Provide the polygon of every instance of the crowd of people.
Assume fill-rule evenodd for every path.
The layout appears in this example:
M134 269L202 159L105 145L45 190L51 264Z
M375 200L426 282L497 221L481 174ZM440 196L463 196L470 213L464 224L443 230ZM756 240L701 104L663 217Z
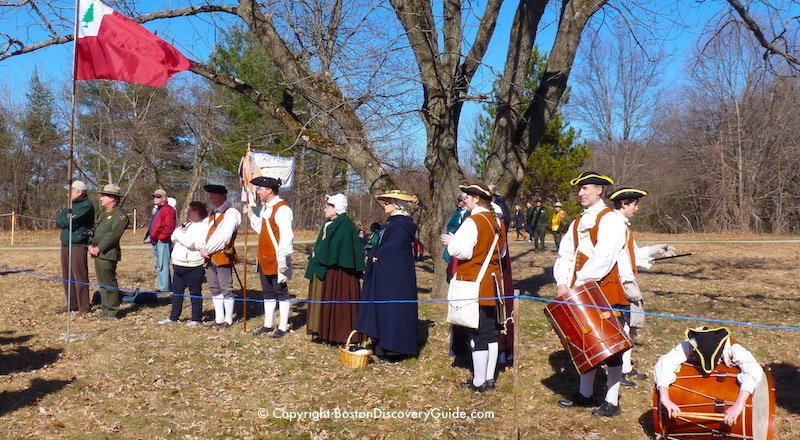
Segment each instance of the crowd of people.
M553 272L559 296L587 282L596 281L610 306L622 311L618 323L633 340L643 324L643 297L636 279L639 269L648 269L657 257L674 256L677 249L665 244L639 247L629 224L647 191L623 187L607 195L605 189L615 182L609 177L589 170L573 180L583 212L570 222L558 201L550 214L541 199L527 202L525 212L517 204L513 213L494 187L477 182L460 185L454 211L441 237L448 279L476 283L478 295L474 325L452 324L450 354L467 359L472 375L461 386L479 394L497 389L498 370L513 364L513 339L512 302L505 299L512 294L513 279L507 229L514 227L518 241L526 232L536 251L543 251L546 233L552 233L557 251ZM324 221L309 256L304 275L308 281L307 332L313 341L334 346L342 344L354 329L358 332L353 341L369 340L380 362L395 362L418 354L418 292L415 263L423 252L416 215L424 209L417 196L396 189L377 196L386 216L385 222L371 225L369 235L358 229L347 213L348 203L345 194L328 195L320 204ZM202 318L202 283L208 283L214 309L214 327L223 328L233 325L236 294L232 282L238 260L235 243L243 214L229 203L227 188L221 185L203 186L213 207L195 201L188 205L185 222L179 226L165 190L154 191L154 214L147 234L152 245L157 289L172 292L170 315L158 323L167 325L179 322L186 290L191 297L191 315L186 325L200 326ZM59 212L56 223L61 230L63 275L78 283L63 283L69 304L58 312L89 313L87 254L93 258L100 290L99 316L105 319L118 318L120 299L115 270L121 258L120 239L128 224L128 215L119 207L120 187L108 184L98 193L102 211L96 218L83 181L75 181L70 190L72 209ZM250 182L256 187L254 205L245 213L250 227L258 236L257 269L263 293L264 322L252 335L280 338L289 333L290 296L287 282L291 279L294 248L293 211L280 196L281 179L257 177ZM681 411L669 398L669 386L680 363L695 360L708 372L719 361L742 368L741 396L726 414L726 424L740 415L744 401L761 378L760 368L750 353L730 338L730 331L697 328L687 332L687 339L659 360L654 370L661 402L672 418ZM603 400L593 397L595 376L601 365L580 374L578 392L558 404L564 408L594 407L593 416L612 417L620 414L620 386L632 386L648 377L634 368L630 349L604 360L608 386ZM609 208L603 200L604 195L614 206Z

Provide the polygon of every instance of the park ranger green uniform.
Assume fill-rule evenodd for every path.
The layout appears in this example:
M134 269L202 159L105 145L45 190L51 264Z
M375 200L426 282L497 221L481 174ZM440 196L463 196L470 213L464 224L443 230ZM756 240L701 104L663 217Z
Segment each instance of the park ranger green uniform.
M120 240L129 223L129 219L127 213L119 207L116 207L102 211L97 220L94 227L94 233L90 245L98 247L101 251L95 259L95 271L100 285L101 303L101 315L105 316L116 317L121 303L116 276L116 267L121 258Z

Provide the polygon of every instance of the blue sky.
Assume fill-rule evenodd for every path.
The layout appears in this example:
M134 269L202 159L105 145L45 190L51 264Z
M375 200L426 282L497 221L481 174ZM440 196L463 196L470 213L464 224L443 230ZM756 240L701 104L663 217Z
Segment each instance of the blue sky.
M680 2L681 9L652 11L649 24L656 32L651 38L670 55L665 70L665 81L675 81L680 79L686 57L701 36L704 25L712 15L725 6L720 3ZM17 101L23 99L27 83L35 67L46 80L55 82L69 78L71 70L72 43L48 48L0 62L0 90L7 89ZM205 60L213 45L216 37L215 25L210 20L217 20L217 24L224 19L222 15L205 15L152 22L145 26L157 32L159 36L168 40L191 58ZM484 61L485 66L479 70L473 83L476 92L488 92L497 72L501 72L505 60L508 35L517 3L509 1L503 5L495 34ZM555 16L556 10L551 6L542 23L537 42L541 49L546 52L552 44L556 28ZM462 141L471 129L476 116L480 111L480 104L469 102L464 107L460 130ZM424 152L425 134L420 124L411 136L419 153ZM10 29L18 19L0 18L0 28ZM608 14L600 13L595 18L595 23L605 22L605 30L611 21ZM176 77L190 78L194 74L184 71ZM672 17L681 22L682 26L671 24ZM462 151L468 148L465 142L461 142ZM147 13L150 9L142 8L138 13ZM467 26L467 32L475 28Z

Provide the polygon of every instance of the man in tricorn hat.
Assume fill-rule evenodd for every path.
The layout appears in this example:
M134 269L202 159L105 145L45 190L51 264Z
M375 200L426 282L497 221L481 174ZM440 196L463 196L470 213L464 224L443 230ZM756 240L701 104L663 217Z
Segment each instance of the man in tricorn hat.
M620 215L628 228L626 234L626 244L622 253L618 256L617 265L625 294L630 303L630 310L634 313L623 313L621 319L624 323L624 330L630 335L632 340L636 341L638 329L644 326L643 298L636 279L638 268L649 269L652 265L656 256L673 256L676 252L675 248L666 244L658 244L650 246L638 247L635 241L633 232L630 226L630 220L639 209L640 199L648 195L647 191L634 188L620 188L612 193L609 197L614 206L615 213ZM632 379L642 380L646 379L646 375L635 370L632 363L632 349L624 352L622 369L623 377L621 381L622 386L635 386L636 384Z
M207 265L205 274L209 285L215 312L215 320L214 325L218 328L225 328L233 324L234 301L235 297L232 283L233 269L238 260L235 249L235 240L241 221L241 213L228 202L227 197L228 192L226 187L222 185L211 184L203 186L214 208L205 221L207 225L207 232L205 244L200 248L201 256L206 259Z
M279 195L279 189L282 183L280 179L260 176L250 181L257 187L256 195L261 203L257 213L249 212L250 225L259 236L258 253L258 270L264 295L265 319L264 325L253 332L254 337L272 331L271 338L282 338L289 330L288 323L290 312L288 281L291 277L291 256L293 252L293 240L294 236L292 228L293 212L286 202ZM273 332L274 313L277 305L279 309L279 325Z
M585 211L571 223L559 247L558 256L553 269L559 295L566 295L571 287L582 285L591 280L596 280L608 302L613 308L627 308L630 304L624 293L617 266L617 257L625 248L627 226L621 216L615 214L612 209L606 206L602 199L604 187L615 182L609 177L589 170L572 180L571 184L578 188L578 196ZM608 379L608 389L605 399L597 410L592 412L593 416L613 417L621 413L619 402L619 391L622 374L622 354L620 353L606 360ZM566 408L599 406L593 396L594 377L599 366L580 375L580 389L572 398L559 401L559 405Z
M723 423L733 425L743 411L746 401L764 378L763 369L751 353L736 341L732 339L730 330L724 327L711 329L706 326L686 329L686 339L676 346L668 353L660 357L654 368L654 376L661 404L671 418L680 416L681 410L670 398L669 386L676 381L676 375L682 363L687 362L700 367L705 374L710 374L718 363L722 362L729 367L737 367L740 371L736 378L739 384L739 392L733 404L724 411Z
M106 184L100 192L99 201L103 210L99 215L95 223L93 235L88 247L89 254L95 259L95 271L100 285L101 305L99 317L110 319L117 318L120 302L120 297L116 275L116 269L121 257L120 239L130 222L127 213L118 207L121 197L119 186L112 184Z

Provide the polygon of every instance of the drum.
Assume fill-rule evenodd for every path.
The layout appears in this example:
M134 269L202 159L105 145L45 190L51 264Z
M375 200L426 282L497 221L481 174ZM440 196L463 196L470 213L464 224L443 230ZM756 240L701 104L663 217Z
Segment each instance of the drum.
M633 341L624 331L617 317L619 312L601 309L594 306L609 308L609 304L596 282L590 281L580 286L576 286L565 295L556 297L556 301L562 301L562 303L551 302L545 307L544 312L571 358L577 370L581 373L587 372L609 358L633 347Z
M698 440L724 439L733 440L772 440L775 411L775 398L772 372L768 367L764 367L764 377L748 400L739 418L733 426L726 425L722 420L722 414L734 403L739 392L737 377L739 370L720 363L710 375L704 375L698 367L684 362L677 374L677 380L669 388L671 400L681 408L681 413L675 418L670 418L660 404L658 390L654 389L653 402L654 429L658 438L665 439Z

